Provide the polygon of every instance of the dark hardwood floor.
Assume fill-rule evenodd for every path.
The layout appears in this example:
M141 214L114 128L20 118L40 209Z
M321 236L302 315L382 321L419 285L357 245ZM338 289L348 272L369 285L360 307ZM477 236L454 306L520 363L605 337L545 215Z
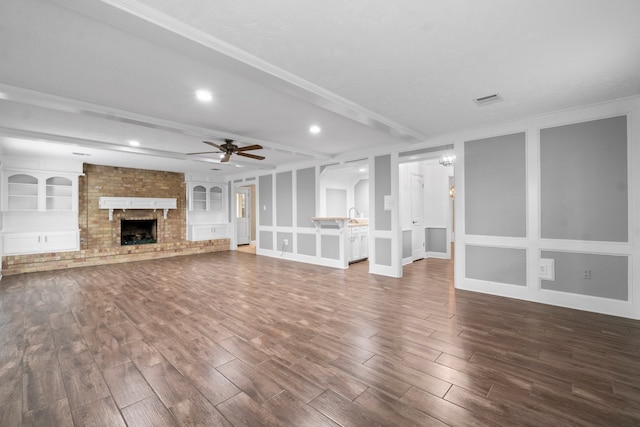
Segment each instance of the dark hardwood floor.
M452 287L452 264L444 260L425 260L406 266L403 280L370 275L364 262L343 271L236 252L219 253L6 277L0 282L0 425L211 426L439 426L640 426L640 322L456 290Z

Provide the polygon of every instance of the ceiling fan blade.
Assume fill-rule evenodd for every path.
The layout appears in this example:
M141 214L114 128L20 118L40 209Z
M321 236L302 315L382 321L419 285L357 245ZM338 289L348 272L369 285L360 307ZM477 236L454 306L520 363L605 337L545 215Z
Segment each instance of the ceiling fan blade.
M243 147L238 148L235 152L239 152L253 150L263 149L264 148L260 145L256 144L255 145L251 145Z
M235 153L239 156L241 156L250 158L258 160L264 160L265 158L266 157L247 153L240 152Z
M231 153L229 152L227 153L226 153L224 157L219 161L223 162L228 162L231 156Z
M222 150L221 146L215 143L207 141L201 141L204 143L212 146L220 150Z
M219 151L213 152L210 151L206 152L201 152L187 153L184 154L188 155L193 155L206 154L210 154L221 153L221 151Z

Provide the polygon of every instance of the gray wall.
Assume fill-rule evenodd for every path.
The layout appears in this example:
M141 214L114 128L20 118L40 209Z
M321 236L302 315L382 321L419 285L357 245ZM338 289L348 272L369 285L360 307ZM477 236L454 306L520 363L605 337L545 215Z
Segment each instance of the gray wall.
M489 247L466 245L465 250L465 266L467 278L514 285L521 286L526 286L526 250L522 249Z
M526 237L526 178L525 133L514 134L464 142L465 220L466 234L478 235L514 237Z
M375 210L375 226L376 230L391 231L391 211L384 210L384 195L391 195L391 155L386 155L375 157L375 175L374 179L375 187L375 198L374 202Z
M367 218L369 217L369 179L362 179L357 182L354 188L354 204L359 213L364 217Z
M296 173L297 217L297 227L314 227L311 218L316 216L316 181L315 168L308 168L306 169L298 170Z
M425 228L425 240L426 250L431 252L447 253L447 237L446 228Z
M321 257L326 258L340 260L340 240L338 236L321 235Z
M272 201L273 190L272 175L259 176L259 200L260 206L258 206L259 216L259 226L273 226L273 199Z
M315 234L300 234L300 232L297 236L297 252L302 255L316 256L316 238Z
M277 226L289 227L293 225L293 192L292 173L291 171L276 173L276 213L277 217L276 222Z
M594 296L625 301L628 300L628 256L620 256L588 254L548 251L542 251L541 257L555 259L555 281L541 281L542 289L554 290L577 294ZM587 280L584 276L586 270L590 271L591 278Z
M407 230L402 232L403 239L402 240L402 255L403 259L406 258L412 257L412 230Z
M273 249L273 233L270 231L260 231L259 234L260 239L259 241L260 249L271 250Z
M347 201L347 191L343 189L338 189L326 188L326 215L330 217L346 217L348 212Z
M291 253L293 252L293 233L289 232L276 232L276 243L277 245L275 249L278 251L281 251ZM285 239L289 240L288 241L288 245L286 247L282 246Z
M391 240L387 239L375 238L375 258L376 264L386 266L392 266L391 249Z
M541 237L546 238L622 242L628 241L627 125L626 116L610 118L544 129L540 130L541 206Z

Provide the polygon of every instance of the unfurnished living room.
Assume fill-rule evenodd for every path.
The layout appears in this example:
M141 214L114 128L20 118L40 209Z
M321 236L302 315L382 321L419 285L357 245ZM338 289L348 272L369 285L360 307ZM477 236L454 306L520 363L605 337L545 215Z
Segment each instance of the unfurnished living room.
M640 3L636 0L334 1L2 0L0 10L0 426L640 426Z

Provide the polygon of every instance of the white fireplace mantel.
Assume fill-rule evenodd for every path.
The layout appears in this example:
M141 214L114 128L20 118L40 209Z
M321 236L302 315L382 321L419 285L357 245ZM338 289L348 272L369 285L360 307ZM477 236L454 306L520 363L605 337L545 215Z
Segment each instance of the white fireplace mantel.
M109 221L113 220L113 209L120 209L124 211L128 209L153 209L154 211L157 209L163 209L164 213L164 219L167 219L168 210L177 208L177 198L152 198L130 197L99 197L99 209L109 209Z

